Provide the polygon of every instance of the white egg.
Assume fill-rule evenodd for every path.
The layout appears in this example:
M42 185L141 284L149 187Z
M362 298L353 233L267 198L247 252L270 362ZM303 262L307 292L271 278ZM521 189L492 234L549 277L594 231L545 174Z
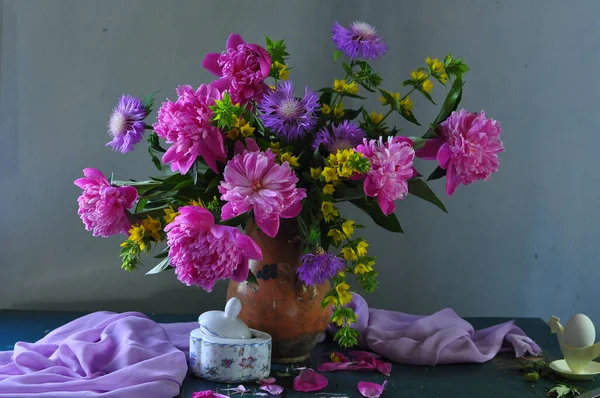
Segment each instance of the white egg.
M590 346L594 344L596 335L594 325L590 319L590 318L583 314L576 314L569 319L564 328L564 342L572 347L581 348Z

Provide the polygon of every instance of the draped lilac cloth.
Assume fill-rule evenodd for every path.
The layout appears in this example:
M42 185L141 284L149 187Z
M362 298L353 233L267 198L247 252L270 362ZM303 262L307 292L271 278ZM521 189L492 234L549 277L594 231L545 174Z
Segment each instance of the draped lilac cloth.
M91 398L95 397L110 398L171 398L179 395L180 387L187 373L187 362L185 353L188 349L190 331L196 327L198 323L157 324L141 313L130 312L124 313L96 312L77 319L53 331L35 343L17 343L12 351L0 352L0 397L23 398Z
M540 355L541 348L511 321L477 331L466 321L460 317L451 309L445 309L428 316L420 316L378 309L369 309L365 300L354 292L352 301L348 306L354 309L358 320L354 327L361 333L360 344L365 347L395 362L406 364L425 365L460 363L481 363L491 360L501 350L513 350L518 358L527 354ZM335 334L336 326L330 326L329 331Z

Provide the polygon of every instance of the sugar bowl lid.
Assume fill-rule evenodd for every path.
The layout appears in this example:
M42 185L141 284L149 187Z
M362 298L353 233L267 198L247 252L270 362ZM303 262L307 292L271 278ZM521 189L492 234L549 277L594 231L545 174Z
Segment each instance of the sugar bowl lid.
M216 337L228 339L248 339L252 338L252 333L246 324L237 317L241 310L241 301L236 297L232 297L226 304L224 311L208 311L202 314L198 319L200 326L200 330L204 333Z

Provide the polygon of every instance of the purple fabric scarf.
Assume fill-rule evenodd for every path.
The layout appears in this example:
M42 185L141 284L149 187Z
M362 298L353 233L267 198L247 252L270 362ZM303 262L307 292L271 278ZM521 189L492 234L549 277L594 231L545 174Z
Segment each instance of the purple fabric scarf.
M508 322L474 332L473 326L460 317L451 309L445 309L428 316L420 316L378 309L369 309L367 303L360 295L353 293L353 300L348 306L354 309L358 320L354 326L361 334L360 345L395 362L416 365L429 365L459 363L482 363L490 360L502 350L513 350L518 358L528 353L538 356L541 352L540 347L512 322ZM338 329L331 325L328 330L333 333Z
M179 394L181 384L187 373L187 362L185 352L188 348L189 332L196 327L197 322L162 325L156 323L140 313L133 312L118 314L107 312L96 312L77 319L53 331L36 343L16 343L14 351L0 352L0 397L23 398L90 398L94 397L113 398L172 398Z

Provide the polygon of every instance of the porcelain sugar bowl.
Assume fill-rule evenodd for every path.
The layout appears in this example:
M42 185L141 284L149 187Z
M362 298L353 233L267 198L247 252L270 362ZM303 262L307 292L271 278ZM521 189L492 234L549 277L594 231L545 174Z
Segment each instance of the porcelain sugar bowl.
M190 332L190 349L189 362L191 371L195 375L214 382L236 383L262 379L269 377L270 372L272 340L269 334L253 329L249 329L245 323L237 318L241 310L241 303L239 299L234 297L229 300L225 307L225 311L209 311L202 314L198 320L200 327Z

